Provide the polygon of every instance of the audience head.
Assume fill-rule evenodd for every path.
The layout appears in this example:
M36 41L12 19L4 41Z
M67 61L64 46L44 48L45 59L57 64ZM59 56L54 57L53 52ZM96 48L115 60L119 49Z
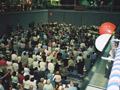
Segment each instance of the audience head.
M29 90L33 90L33 85L30 85L29 88Z
M82 56L81 52L79 55L80 56Z
M36 66L34 70L38 70L38 68Z
M24 71L21 71L20 74L23 75L24 73Z
M53 71L51 69L50 73L53 74Z
M59 75L59 71L56 71L56 75Z
M12 72L14 73L11 75L16 76L16 72Z
M70 86L74 86L74 84L71 80L70 85Z
M33 82L34 81L34 77L33 77L29 80Z
M25 79L25 81L29 80L29 75L26 75L24 79Z
M47 82L47 84L50 84L50 79L48 79Z
M42 78L39 80L43 83L44 82L44 78Z
M16 51L13 51L12 54L16 54Z
M37 61L37 58L35 58L34 61Z
M23 55L26 55L26 52L24 52Z

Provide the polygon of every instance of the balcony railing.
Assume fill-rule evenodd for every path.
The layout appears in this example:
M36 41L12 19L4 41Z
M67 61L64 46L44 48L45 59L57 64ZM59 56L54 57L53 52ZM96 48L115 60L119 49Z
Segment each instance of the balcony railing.
M99 10L104 11L115 11L119 12L120 10L120 6L102 6L104 5L98 6L91 6L77 5L72 4L74 5L66 5L62 4L64 5L58 4L53 5L49 4L9 4L7 5L3 3L0 5L0 12L4 12L15 11L20 11L33 10L48 9L63 9L67 10L65 9L74 10L80 11L87 10L94 10L101 11Z

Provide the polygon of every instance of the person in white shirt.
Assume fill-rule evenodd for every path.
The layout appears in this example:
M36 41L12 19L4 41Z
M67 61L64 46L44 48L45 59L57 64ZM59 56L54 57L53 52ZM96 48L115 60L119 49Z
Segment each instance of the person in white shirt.
M83 48L81 49L85 48L86 48L86 47L85 43L81 43L80 46L80 48Z
M33 61L34 61L32 57L29 57L28 60L28 67L31 67L33 63Z
M88 53L94 52L94 48L93 50L92 46L89 46L88 50L87 48Z
M76 59L78 64L82 59L82 54L78 54L80 55L76 57L78 58Z
M46 60L48 63L51 62L52 54L48 53Z
M30 80L29 79L29 75L26 75L24 80L23 81L24 90L29 90L29 88L31 84Z
M13 71L18 71L19 67L17 61L13 61L13 66L12 64L13 68Z
M55 52L54 50L52 54L56 57L58 53L58 51L56 49Z
M50 85L50 79L48 79L47 82L48 83L44 85L43 90L53 90L53 87L51 83Z
M42 70L43 71L47 70L46 69L46 63L42 61L40 63L40 67Z
M22 57L24 54L25 52L27 57L28 55L28 51L23 51L21 55Z
M16 51L13 51L13 55L12 53L11 58L13 61L17 61L18 59L16 53Z
M53 71L54 73L54 68L55 68L54 64L51 62L49 63L48 64L48 69L49 71Z
M50 52L51 54L52 50L52 49L49 45L48 48L48 52Z
M8 60L7 59L6 65L7 63L7 69L12 69L10 70L14 69L12 67L12 63L13 65L12 61Z
M42 45L42 43L40 41L38 44L38 48L40 49Z
M44 49L44 51L46 55L47 56L49 52L48 51L47 49Z
M30 80L32 87L33 85L33 90L37 90L36 79L35 81L33 76Z
M76 40L72 39L70 42L70 45L74 45L74 41Z
M18 64L21 60L21 56L18 56Z
M60 49L58 46L57 46L56 45L55 50L57 50L59 53Z
M12 84L13 86L17 86L18 80L18 78L16 72L13 72L11 78Z
M83 51L83 58L86 59L87 57L87 55L89 55L88 51Z
M48 35L44 34L44 40L47 40L47 36Z
M33 60L38 57L36 55L35 53L34 51L32 56Z
M36 45L34 49L35 54L39 52L40 52L40 50L37 45Z
M36 56L38 61L42 60L41 59L40 53L37 53Z
M30 69L29 68L25 66L24 69L24 76L29 75L30 75Z
M60 76L59 71L56 71L56 75L53 77L53 81L55 81L55 86L59 84L59 83L62 79L61 78L61 74Z
M37 58L35 58L33 62L33 69L37 67L37 69L39 65L38 64Z

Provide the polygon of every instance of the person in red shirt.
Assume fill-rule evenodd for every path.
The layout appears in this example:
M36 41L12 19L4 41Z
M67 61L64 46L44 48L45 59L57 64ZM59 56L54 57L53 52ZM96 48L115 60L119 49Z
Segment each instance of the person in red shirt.
M6 62L4 58L0 60L0 66L5 66L6 64Z
M48 36L50 40L52 37L52 33L49 33Z
M22 72L18 75L18 80L20 84L23 84L23 80L25 76L23 75L24 73L24 71L20 71Z

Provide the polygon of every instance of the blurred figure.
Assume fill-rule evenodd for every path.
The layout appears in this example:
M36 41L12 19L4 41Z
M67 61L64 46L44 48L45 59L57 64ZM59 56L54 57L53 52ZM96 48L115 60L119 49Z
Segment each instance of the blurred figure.
M74 84L71 80L70 84L70 88L69 86L68 90L77 90L76 86L75 88L74 85Z
M53 85L54 84L53 79L54 76L53 71L50 71L50 73L48 73L47 78L50 79L50 83Z
M48 79L47 82L48 83L44 85L43 90L53 90L53 87L51 83L50 85L50 79Z
M111 71L110 68L108 61L105 66L105 76L103 77L108 78L109 78L110 72Z
M91 60L90 55L87 55L87 57L84 62L85 63L85 67L87 72L90 70Z
M38 84L38 90L43 90L44 84L45 86L44 82L44 78L41 78L39 83Z
M59 84L60 81L61 83L61 76L59 72L60 71L56 71L56 75L54 76L53 81L55 81L55 86Z
M68 67L67 65L69 72L73 72L74 66L74 62L72 56L68 62Z

